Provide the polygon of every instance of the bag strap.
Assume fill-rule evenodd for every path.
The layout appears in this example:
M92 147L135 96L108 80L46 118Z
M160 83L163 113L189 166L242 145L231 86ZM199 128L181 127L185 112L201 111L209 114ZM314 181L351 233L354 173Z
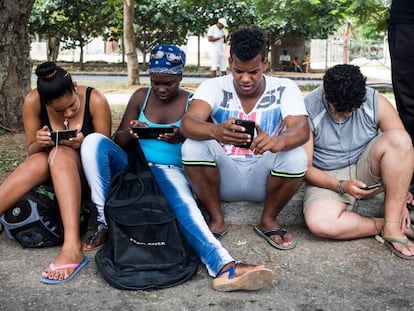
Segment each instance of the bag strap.
M148 164L147 160L140 144L138 140L136 139L127 146L126 150L125 150L128 156L128 166L127 170L130 172L136 173L140 172L141 173L146 171L150 171L150 168Z

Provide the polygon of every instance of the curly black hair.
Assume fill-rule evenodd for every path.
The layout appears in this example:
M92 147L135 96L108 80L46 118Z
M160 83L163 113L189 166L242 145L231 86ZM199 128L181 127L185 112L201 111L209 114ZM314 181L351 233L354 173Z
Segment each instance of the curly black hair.
M334 106L337 112L350 112L354 108L359 108L365 100L366 90L366 77L363 76L358 66L342 64L329 68L326 72L323 79L323 84L326 100Z
M260 53L263 62L265 58L265 54L266 49L264 35L260 30L252 28L241 28L231 34L231 38L230 55L231 57L235 56L242 61L248 61L256 57Z

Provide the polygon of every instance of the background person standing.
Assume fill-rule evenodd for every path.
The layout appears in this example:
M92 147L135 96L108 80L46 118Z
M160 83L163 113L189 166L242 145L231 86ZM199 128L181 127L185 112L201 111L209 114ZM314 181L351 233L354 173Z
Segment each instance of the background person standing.
M228 26L226 20L223 18L219 18L217 23L209 27L207 35L208 35L208 40L210 43L210 48L211 70L211 76L216 78L216 72L218 67L220 70L222 75L226 75L227 67L227 61L224 48L225 37L226 37L225 33L224 28Z
M414 46L414 1L398 0L393 0L390 9L390 16L388 22L388 38L391 61L391 65L392 81L397 110L406 130L407 130L414 144L414 82L413 78L414 74L414 54L412 53ZM410 193L414 195L414 177L411 182ZM414 206L414 199L410 198L410 205Z

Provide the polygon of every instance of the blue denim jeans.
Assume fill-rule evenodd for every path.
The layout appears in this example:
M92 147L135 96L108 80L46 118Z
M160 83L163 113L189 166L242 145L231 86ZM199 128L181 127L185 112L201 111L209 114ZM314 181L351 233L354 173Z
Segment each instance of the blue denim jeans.
M194 248L204 264L205 264L209 273L213 277L217 275L224 265L234 260L228 252L214 236L209 229L200 210L197 205L188 182L181 167L170 165L161 165L153 163L149 163L151 169L172 210L176 214L179 227L187 242ZM81 147L81 155L82 163L87 180L91 189L91 193L92 201L96 204L98 211L98 221L105 222L103 210L111 179L117 173L126 169L128 160L127 154L117 145L111 140L103 135L94 133L87 136L84 140Z

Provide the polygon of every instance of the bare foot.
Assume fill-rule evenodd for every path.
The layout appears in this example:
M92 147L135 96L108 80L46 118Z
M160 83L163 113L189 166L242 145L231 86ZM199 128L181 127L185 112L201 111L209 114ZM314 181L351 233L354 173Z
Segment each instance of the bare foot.
M208 226L211 232L218 232L220 233L226 231L227 229L226 223L223 221L219 222L211 221L208 224Z

